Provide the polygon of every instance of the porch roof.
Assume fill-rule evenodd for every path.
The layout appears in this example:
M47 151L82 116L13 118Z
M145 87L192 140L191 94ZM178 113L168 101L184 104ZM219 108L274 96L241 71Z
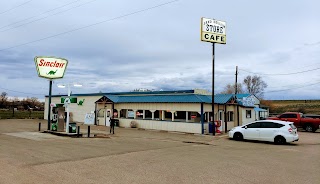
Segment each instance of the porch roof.
M256 107L253 109L258 112L259 111L263 112L267 112L267 110L265 109L260 108Z
M211 103L211 101L206 95L202 95L191 94L187 95L159 95L133 96L118 96L118 97L117 101L113 101L116 103Z

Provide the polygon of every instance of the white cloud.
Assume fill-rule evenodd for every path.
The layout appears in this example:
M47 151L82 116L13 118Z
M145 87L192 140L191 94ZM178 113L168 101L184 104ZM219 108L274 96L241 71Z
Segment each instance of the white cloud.
M255 73L266 74L290 73L313 69L319 67L320 51L320 40L318 18L320 14L317 8L320 5L318 1L294 1L288 0L280 1L225 1L215 2L211 0L189 1L179 1L165 6L122 18L117 19L76 31L50 38L50 36L55 35L140 10L167 2L163 0L151 1L143 0L133 1L123 0L121 1L94 1L82 6L15 29L1 32L0 45L0 90L9 89L8 93L12 96L31 96L36 93L39 99L48 93L48 81L37 77L33 60L36 55L50 55L67 58L70 62L64 79L56 81L53 87L53 94L65 93L67 91L56 87L57 82L69 82L76 81L84 84L83 88L73 89L73 92L83 93L92 92L130 91L136 88L163 89L185 89L202 88L211 90L212 68L212 46L208 43L200 42L200 18L204 17L220 19L227 21L227 45L216 45L215 70L215 92L221 91L225 85L235 81L235 67ZM308 86L295 89L295 86L307 85L319 81L318 71L312 71L301 74L284 76L261 75L268 84L266 91L273 91L293 88L288 91L265 93L265 97L270 99L295 98L317 98L318 85ZM2 15L0 27L33 16L70 2L71 1L35 1L23 7ZM0 12L17 4L19 1L8 1L1 4ZM240 70L239 81L250 74ZM6 50L1 50L24 43L29 44ZM90 1L79 1L75 6ZM31 42L43 38L49 38L36 42ZM69 9L66 7L58 11Z

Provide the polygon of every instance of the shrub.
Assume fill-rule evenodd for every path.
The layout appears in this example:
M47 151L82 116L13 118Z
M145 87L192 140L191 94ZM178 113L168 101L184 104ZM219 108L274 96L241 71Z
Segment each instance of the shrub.
M137 122L135 121L131 121L130 123L130 127L133 128L137 128Z

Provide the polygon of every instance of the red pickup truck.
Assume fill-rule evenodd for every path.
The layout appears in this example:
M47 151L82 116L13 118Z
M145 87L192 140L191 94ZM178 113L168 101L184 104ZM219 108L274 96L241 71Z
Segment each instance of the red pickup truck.
M294 122L294 125L298 127L302 127L304 129L309 132L314 132L318 129L320 128L320 120L319 118L305 117L302 113L296 112L287 112L274 117L270 117L266 119L278 120Z

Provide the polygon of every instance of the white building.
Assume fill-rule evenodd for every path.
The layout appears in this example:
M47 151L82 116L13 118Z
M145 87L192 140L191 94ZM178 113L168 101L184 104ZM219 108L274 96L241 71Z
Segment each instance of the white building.
M149 129L195 133L208 133L210 128L208 125L212 112L212 97L210 93L204 90L195 89L195 90L159 91L133 92L105 93L79 94L73 94L72 96L77 103L71 103L69 107L71 122L83 123L86 113L95 112L95 125L102 126L109 126L109 119L113 114L119 121L119 126L124 127L130 127L130 123L134 120L137 124L138 128ZM243 97L236 99L234 95L230 94L219 94L214 96L214 120L220 120L221 124L220 131L229 130L235 126L241 125L245 123L253 121L257 118L254 110L255 106L251 106L243 102ZM57 108L64 111L63 102L66 95L52 95L52 104L56 104ZM45 103L45 111L44 118L48 117L48 96L46 96Z

